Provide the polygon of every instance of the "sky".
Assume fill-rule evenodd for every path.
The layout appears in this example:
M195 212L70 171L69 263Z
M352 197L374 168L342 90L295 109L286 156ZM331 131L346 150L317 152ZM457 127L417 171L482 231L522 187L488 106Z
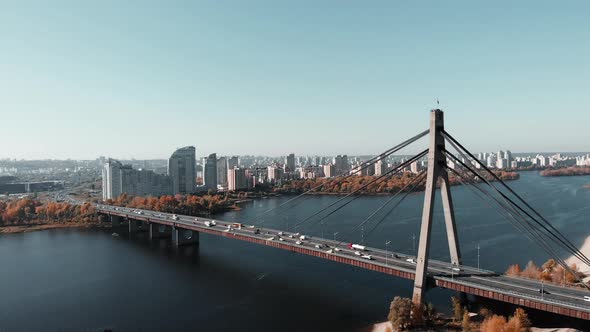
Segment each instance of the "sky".
M588 1L301 1L147 1L1 1L0 7L0 158L52 158L93 159L101 155L119 158L167 158L177 147L193 145L200 156L215 152L219 155L284 155L292 152L299 155L376 154L428 128L429 110L438 106L444 110L446 130L473 152L508 149L514 152L545 151L590 151L590 26ZM426 142L407 151L416 153L426 147Z

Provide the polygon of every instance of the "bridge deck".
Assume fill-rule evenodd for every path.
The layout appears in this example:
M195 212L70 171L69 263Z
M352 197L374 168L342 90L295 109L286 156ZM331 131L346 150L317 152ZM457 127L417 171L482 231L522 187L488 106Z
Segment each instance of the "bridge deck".
M216 221L216 226L206 226L205 222L213 220L179 215L177 220L172 220L172 214L141 210L141 214L133 212L139 210L105 205L98 205L96 210L100 213L190 230L251 242L330 260L408 279L414 279L415 269L414 257L399 253L368 247L363 251L351 249L337 241L315 237L307 237L298 244L299 239L298 235L273 229L256 227L228 228L233 222ZM545 294L540 294L540 285L538 281L510 277L467 266L459 266L460 271L456 271L450 263L433 260L429 260L428 274L436 286L455 290L479 296L577 318L590 320L590 303L583 298L590 295L590 292L582 289L548 284L544 284ZM371 255L370 259L361 255Z

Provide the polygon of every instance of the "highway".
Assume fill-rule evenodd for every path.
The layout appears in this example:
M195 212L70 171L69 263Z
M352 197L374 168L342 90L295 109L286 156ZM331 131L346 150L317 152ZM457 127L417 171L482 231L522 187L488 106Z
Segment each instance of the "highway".
M206 218L177 215L173 218L173 214L104 205L97 205L97 210L103 213L120 215L133 219L144 219L150 222L160 223L177 227L221 235L235 235L258 240L257 242L269 245L277 244L286 245L290 248L305 248L313 252L325 254L313 256L321 257L334 256L344 257L350 260L383 267L387 267L413 275L416 266L415 257L400 253L367 247L358 249L351 248L349 243L342 242L268 228L245 225L241 227L232 227L235 223ZM590 291L581 288L567 287L547 283L543 284L544 293L540 293L541 285L539 281L512 277L485 270L463 265L455 266L449 263L430 259L428 266L428 275L435 280L442 280L456 284L513 296L534 301L540 303L553 305L590 313L590 297L587 301L585 297L590 296ZM210 224L215 220L215 225Z

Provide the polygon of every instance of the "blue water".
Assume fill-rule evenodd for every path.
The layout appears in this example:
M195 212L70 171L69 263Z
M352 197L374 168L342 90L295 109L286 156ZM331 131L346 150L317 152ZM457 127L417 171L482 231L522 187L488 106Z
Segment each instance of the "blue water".
M174 249L167 240L150 242L145 235L112 237L110 231L62 229L0 236L0 328L41 331L129 329L220 331L349 331L386 318L388 304L395 295L410 296L412 282L349 266L248 243L202 234L199 248ZM465 263L476 266L477 262L477 243L480 247L481 268L503 271L509 263L525 263L531 259L542 263L548 256L488 206L464 187L453 187L459 236ZM578 246L589 234L590 190L582 187L590 182L590 177L542 178L535 172L523 172L520 180L510 182L511 186L537 208ZM409 253L413 251L412 233L418 236L423 194L412 194L372 233L367 226L364 237L366 244L383 248L385 241L391 241L388 249ZM271 213L262 219L254 217L289 198L270 198L247 203L241 211L224 213L218 219L263 221L269 227L294 229L296 223L340 197L316 195L279 214ZM361 241L361 232L349 232L389 197L361 197L320 224L309 222L297 228L304 233L328 237L351 241ZM439 201L437 202L431 251L433 258L447 259L448 253ZM428 299L442 309L448 307L450 292L436 289L428 292Z

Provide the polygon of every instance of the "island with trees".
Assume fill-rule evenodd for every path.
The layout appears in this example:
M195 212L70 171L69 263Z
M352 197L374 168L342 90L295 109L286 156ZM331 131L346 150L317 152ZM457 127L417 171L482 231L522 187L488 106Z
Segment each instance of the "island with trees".
M549 177L560 176L575 176L590 175L590 167L585 167L574 166L570 167L551 169L547 169L540 172L541 176Z

